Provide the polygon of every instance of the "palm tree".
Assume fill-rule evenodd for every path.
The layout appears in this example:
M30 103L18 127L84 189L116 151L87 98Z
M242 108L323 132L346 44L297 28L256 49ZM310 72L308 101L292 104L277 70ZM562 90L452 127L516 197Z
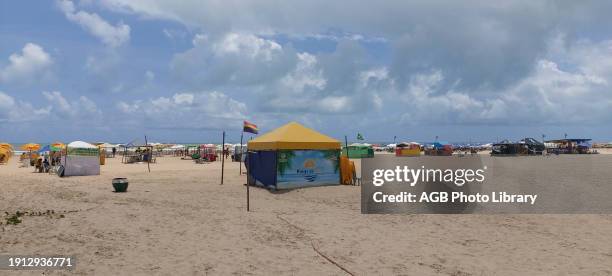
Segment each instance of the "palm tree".
M295 157L295 152L292 150L280 150L278 151L277 172L282 176L284 176L286 170L292 166L291 160Z

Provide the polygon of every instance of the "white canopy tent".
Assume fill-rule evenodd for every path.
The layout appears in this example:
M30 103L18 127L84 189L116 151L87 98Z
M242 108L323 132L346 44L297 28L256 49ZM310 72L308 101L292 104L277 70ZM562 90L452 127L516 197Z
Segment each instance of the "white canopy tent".
M100 174L100 162L99 149L97 146L81 141L76 141L66 145L67 153L61 161L64 168L63 172L60 176L75 176L98 175Z

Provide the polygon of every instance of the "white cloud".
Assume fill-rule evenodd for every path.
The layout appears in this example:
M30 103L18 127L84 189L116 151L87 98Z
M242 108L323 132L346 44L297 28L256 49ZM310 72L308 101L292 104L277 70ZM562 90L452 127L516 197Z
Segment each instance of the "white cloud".
M260 59L264 61L270 61L282 51L282 46L272 40L267 40L253 35L233 33L228 33L223 39L212 45L212 50L218 55L239 55L248 57L252 59Z
M114 26L106 21L97 14L95 13L90 13L83 11L77 11L72 1L68 0L58 0L57 4L66 17L69 20L78 24L85 30L99 39L105 44L111 47L117 47L129 41L130 37L130 26L120 22Z
M10 55L9 60L9 64L4 68L0 68L0 82L11 82L21 80L26 80L30 81L42 78L39 74L44 74L45 70L53 63L53 61L49 54L39 45L32 43L27 43L23 48L21 52Z
M175 94L171 97L162 97L146 100L138 100L130 103L121 101L117 103L116 108L124 114L128 114L132 119L149 121L152 125L160 127L173 128L223 127L227 120L241 120L245 118L247 109L246 104L233 99L222 92L214 91L210 92L184 93Z
M6 122L10 123L19 122L38 120L42 119L49 115L50 111L48 107L46 108L35 108L29 103L15 100L15 99L4 92L0 91L0 122Z
M49 103L49 109L52 115L61 119L82 120L84 121L90 119L98 119L102 113L94 102L85 96L80 96L76 99L69 101L63 96L61 92L55 91L48 92L47 90L41 93Z
M402 117L404 122L417 122L473 124L489 124L493 122L507 124L533 124L537 125L605 122L612 119L612 95L611 91L612 75L612 63L610 57L612 53L611 40L598 43L580 43L551 51L551 58L563 57L567 67L575 70L561 69L557 62L546 59L541 59L535 63L531 74L513 85L498 91L492 91L484 96L478 97L470 95L469 91L463 91L452 88L447 89L442 85L444 77L440 71L427 74L419 74L412 77L408 89L400 93L401 98L407 107Z
M196 35L193 40L194 47L187 51L175 55L171 63L171 70L174 76L188 84L197 88L205 86L209 87L228 85L256 85L262 83L266 83L279 78L292 68L296 62L294 49L286 49L274 41L247 34L229 33L218 37L211 38L204 35Z

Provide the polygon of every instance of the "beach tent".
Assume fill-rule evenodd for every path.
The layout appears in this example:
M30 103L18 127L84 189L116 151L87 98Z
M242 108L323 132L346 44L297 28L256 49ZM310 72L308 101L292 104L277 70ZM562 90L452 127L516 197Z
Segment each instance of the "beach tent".
M348 156L350 158L373 158L374 156L374 150L372 146L373 145L362 143L354 143L349 145L347 146L349 147L343 147L342 151L342 155L344 156Z
M288 189L302 187L340 184L340 166L339 159L341 146L339 141L294 122L292 122L249 141L247 145L248 153L246 163L248 174L248 185L258 185L273 189Z
M99 149L97 146L81 141L75 141L67 145L67 154L62 159L63 173L59 176L75 176L98 175L100 174L100 168Z

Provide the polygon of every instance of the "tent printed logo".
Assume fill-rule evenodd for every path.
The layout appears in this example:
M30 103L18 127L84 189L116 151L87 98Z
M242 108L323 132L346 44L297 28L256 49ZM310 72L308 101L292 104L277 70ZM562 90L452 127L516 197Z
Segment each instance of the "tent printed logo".
M317 175L315 173L316 166L316 162L314 159L310 158L304 161L303 165L303 169L297 169L297 173L302 175L305 180L309 182L313 182L317 179Z

